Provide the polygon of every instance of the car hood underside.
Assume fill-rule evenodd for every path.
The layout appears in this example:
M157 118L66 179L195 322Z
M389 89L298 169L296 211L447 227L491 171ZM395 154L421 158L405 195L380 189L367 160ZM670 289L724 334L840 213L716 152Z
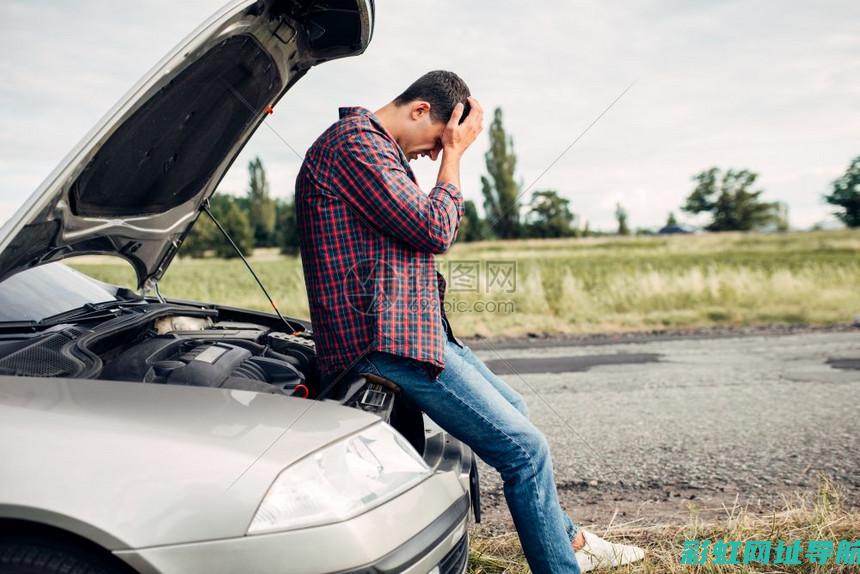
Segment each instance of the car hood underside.
M135 267L139 288L159 279L232 162L274 105L309 68L324 61L363 53L371 38L373 12L370 0L259 0L241 0L228 5L185 39L144 77L99 123L63 161L0 231L0 280L22 269L79 254L109 254L124 257Z

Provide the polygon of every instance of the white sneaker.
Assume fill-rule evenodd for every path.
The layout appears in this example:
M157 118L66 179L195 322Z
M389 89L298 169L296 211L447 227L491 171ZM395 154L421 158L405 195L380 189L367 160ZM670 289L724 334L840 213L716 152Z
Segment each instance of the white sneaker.
M599 568L608 568L630 563L643 559L645 555L645 550L637 546L611 543L603 539L590 531L580 528L584 538L584 546L574 554L582 572L587 572Z

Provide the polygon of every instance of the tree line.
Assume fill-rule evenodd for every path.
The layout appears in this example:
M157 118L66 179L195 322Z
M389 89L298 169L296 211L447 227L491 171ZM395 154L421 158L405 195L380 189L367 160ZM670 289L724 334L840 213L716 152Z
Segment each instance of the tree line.
M485 156L487 174L481 178L486 219L480 219L474 205L467 205L460 236L465 241L499 238L504 239L583 236L608 233L591 230L587 221L581 224L578 215L571 210L570 202L555 190L535 190L526 203L519 200L525 191L515 177L516 161L512 137L504 131L502 110L496 107L489 131L490 147ZM708 214L711 220L704 226L707 231L747 231L764 230L785 231L789 229L787 204L780 201L766 201L761 197L764 192L756 183L759 175L751 170L712 167L693 176L694 188L679 209L691 215ZM845 173L832 184L832 192L823 196L825 201L836 208L834 215L848 227L860 227L860 156L853 159ZM627 209L616 203L615 216L617 224L614 234L627 235L632 234ZM679 226L675 214L670 212L665 227ZM655 231L639 228L636 233L649 234Z
M260 158L256 157L248 163L248 188L245 196L235 196L227 194L215 194L210 199L210 211L245 255L251 255L255 247L278 247L283 253L294 254L299 250L294 201L272 197L265 169ZM228 258L239 256L206 214L202 212L180 249L183 256L202 257L211 252L216 256Z
M489 147L484 156L487 173L481 177L484 217L480 216L475 202L466 199L458 239L465 242L495 239L558 238L610 234L593 230L572 211L570 201L553 189L534 190L526 201L522 196L528 191L516 176L517 159L511 135L506 132L501 108L496 108L489 130ZM744 231L765 230L784 231L788 229L788 211L785 202L763 200L764 190L757 186L758 174L748 169L723 169L712 167L693 176L694 187L679 210L692 215L709 214L710 220L705 229L709 231ZM277 247L284 253L293 254L299 249L293 200L272 197L262 160L258 157L248 163L248 190L244 196L222 194L210 198L210 210L244 253L249 256L255 247ZM832 183L831 193L822 195L825 201L836 208L834 215L848 227L860 227L860 156L853 158L844 174ZM236 253L205 214L201 215L183 244L182 255L200 257L211 251L218 257L235 257ZM617 204L615 211L617 227L612 234L630 235L629 214L622 205ZM674 213L668 214L666 228L679 225ZM639 228L634 233L649 234L655 231Z

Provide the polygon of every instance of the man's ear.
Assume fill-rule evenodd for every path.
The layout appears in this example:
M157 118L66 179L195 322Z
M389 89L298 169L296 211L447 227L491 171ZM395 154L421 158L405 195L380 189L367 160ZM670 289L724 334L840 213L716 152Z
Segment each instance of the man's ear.
M422 119L426 116L429 115L431 106L428 102L421 100L417 100L412 102L410 110L410 115L413 120L418 120Z

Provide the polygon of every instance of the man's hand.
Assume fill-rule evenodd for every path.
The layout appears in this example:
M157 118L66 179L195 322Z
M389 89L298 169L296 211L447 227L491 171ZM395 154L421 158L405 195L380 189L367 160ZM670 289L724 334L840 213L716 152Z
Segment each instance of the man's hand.
M447 156L454 155L459 156L474 142L478 135L482 131L483 111L476 98L470 95L467 99L471 107L468 117L461 124L459 123L464 111L464 105L461 101L455 105L450 119L442 135L443 153Z
M468 117L461 124L459 123L464 111L464 104L459 102L455 105L452 115L443 132L442 137L443 153L436 184L450 183L460 189L460 159L465 150L474 142L478 134L482 131L483 111L477 100L470 95L467 99L471 107Z

